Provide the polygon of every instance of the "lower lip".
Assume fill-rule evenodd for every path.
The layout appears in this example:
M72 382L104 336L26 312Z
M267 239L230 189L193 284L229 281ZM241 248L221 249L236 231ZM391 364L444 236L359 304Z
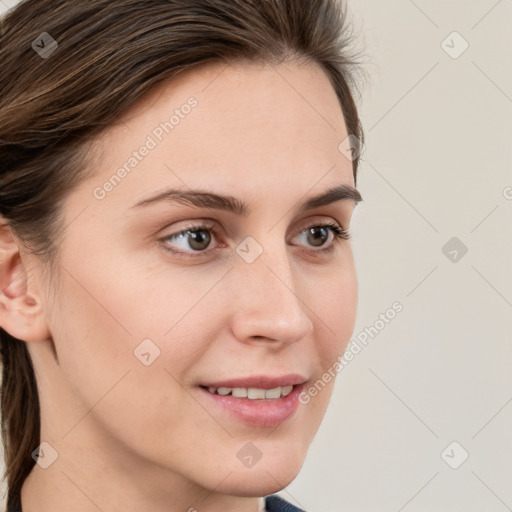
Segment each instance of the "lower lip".
M238 420L252 426L263 427L274 427L280 424L292 415L297 409L299 405L298 398L304 386L304 384L294 386L290 394L284 397L277 399L259 399L239 398L228 395L224 396L210 393L207 389L200 387L200 391L215 405Z

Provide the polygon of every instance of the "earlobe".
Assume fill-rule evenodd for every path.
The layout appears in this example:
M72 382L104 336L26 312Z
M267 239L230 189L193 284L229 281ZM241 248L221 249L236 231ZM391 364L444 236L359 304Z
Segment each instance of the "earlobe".
M25 341L39 341L49 338L50 334L46 321L42 300L41 285L31 278L26 260L20 252L21 242L17 240L11 229L5 222L0 222L0 326L13 337Z

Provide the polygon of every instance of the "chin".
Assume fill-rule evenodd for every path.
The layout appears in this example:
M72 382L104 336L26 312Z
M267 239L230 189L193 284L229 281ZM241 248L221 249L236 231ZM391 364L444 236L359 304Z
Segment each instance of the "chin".
M216 488L216 491L225 494L244 497L262 497L280 491L291 483L297 476L302 466L304 461L303 457L298 458L295 453L288 458L278 457L277 454L265 462L261 459L254 467L241 470L237 470L231 474L220 486Z

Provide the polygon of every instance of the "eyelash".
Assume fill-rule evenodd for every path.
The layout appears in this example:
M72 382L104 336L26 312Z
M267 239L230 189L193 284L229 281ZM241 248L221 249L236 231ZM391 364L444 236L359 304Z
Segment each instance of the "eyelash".
M215 250L216 249L207 249L203 251L197 251L191 253L178 250L171 248L165 244L165 241L173 239L181 235L186 235L187 232L205 231L212 232L217 239L217 230L215 229L215 225L202 222L200 224L188 227L178 232L165 236L158 241L162 242L163 249L181 258L191 258L200 257L210 251ZM332 221L322 224L317 224L301 225L299 235L310 229L316 227L328 228L334 235L333 243L326 249L313 250L312 252L327 255L331 254L335 249L337 243L341 243L342 240L351 240L351 236L350 233L334 221Z

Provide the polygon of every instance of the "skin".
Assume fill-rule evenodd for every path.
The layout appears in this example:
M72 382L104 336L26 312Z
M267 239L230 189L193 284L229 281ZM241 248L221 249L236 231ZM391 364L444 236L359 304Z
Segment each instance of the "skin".
M202 65L156 87L97 139L94 149L97 160L89 178L67 196L62 209L66 230L59 248L58 275L50 282L38 258L27 253L6 227L2 229L0 320L3 329L26 342L35 367L41 406L41 440L49 443L59 455L46 470L36 464L22 487L23 511L73 511L173 512L193 510L213 512L257 512L258 498L281 490L296 477L329 403L334 380L278 427L251 427L210 406L196 387L202 382L246 376L300 373L314 384L343 352L353 331L357 305L357 280L350 242L329 236L323 247L316 247L299 226L306 223L318 226L334 220L348 230L355 203L343 200L298 215L299 202L339 184L354 186L352 163L337 150L347 133L341 108L326 74L315 64L288 62L275 66L249 63ZM137 202L168 188L204 188L243 199L253 211L247 218L227 212L163 202L140 208L131 208ZM94 198L93 189L101 187L143 142L151 131L193 95L199 105L102 200ZM159 240L203 220L214 222L217 232L198 258L179 258L165 251ZM236 253L236 247L250 235L263 247L263 253L250 265ZM145 367L132 351L147 337L161 350L159 357ZM251 441L263 455L251 469L243 466L236 453ZM187 240L166 242L178 250L194 252ZM333 243L334 253L320 257L318 250Z

